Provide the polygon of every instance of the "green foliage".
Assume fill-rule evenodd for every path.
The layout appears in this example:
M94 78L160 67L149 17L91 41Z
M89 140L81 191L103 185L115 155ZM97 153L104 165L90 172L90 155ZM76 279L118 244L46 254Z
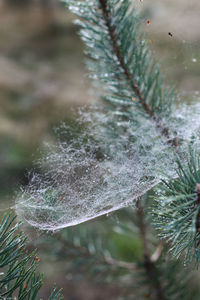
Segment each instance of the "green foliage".
M159 194L155 196L154 203L153 214L155 226L159 231L160 236L170 242L171 250L176 257L180 257L181 254L185 253L185 261L189 262L195 259L198 263L200 259L199 243L200 245L200 191L199 187L200 179L200 158L198 154L191 150L190 155L187 160L187 164L186 167L180 159L176 162L178 166L177 171L177 178L173 180L165 181L161 187Z
M38 298L38 293L42 285L42 276L36 273L36 269L38 262L38 258L35 254L35 252L29 253L26 250L26 238L23 233L18 231L21 223L14 224L15 217L11 217L10 215L5 215L2 220L0 226L0 272L0 299L14 299L15 296L18 300L26 299L33 300ZM54 287L49 299L50 300L62 299L60 291L56 291Z

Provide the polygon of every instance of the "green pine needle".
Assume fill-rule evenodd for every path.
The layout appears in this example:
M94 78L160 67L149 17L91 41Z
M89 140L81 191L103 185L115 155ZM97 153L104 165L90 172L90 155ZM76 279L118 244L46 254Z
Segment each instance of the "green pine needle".
M16 217L12 217L11 215L5 215L2 220L0 226L0 299L14 299L14 295L19 300L33 300L38 299L38 293L42 285L42 276L36 272L37 265L38 263L38 259L35 252L29 253L26 250L26 238L22 232L19 232L19 228L21 223L14 224ZM54 287L49 300L59 300L63 299L60 291L56 291Z
M171 251L175 257L180 257L183 253L185 256L185 263L191 262L194 258L198 263L200 260L200 194L199 188L200 180L200 157L196 152L191 150L186 164L179 159L177 162L177 178L163 183L159 192L159 195L155 195L154 199L155 203L152 212L155 226L161 238L166 239L170 242Z

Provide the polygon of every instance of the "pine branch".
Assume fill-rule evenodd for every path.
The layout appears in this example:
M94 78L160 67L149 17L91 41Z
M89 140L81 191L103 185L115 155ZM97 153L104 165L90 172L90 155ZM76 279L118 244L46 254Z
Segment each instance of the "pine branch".
M147 113L148 114L155 119L156 119L156 117L153 113L151 107L146 103L144 98L135 81L132 77L128 70L123 58L118 42L116 32L111 20L110 13L108 7L107 0L99 0L100 4L101 4L103 13L103 17L107 26L111 41L112 41L113 49L114 53L115 53L119 63L127 79L131 84L133 90L138 97L139 101Z
M200 217L199 213L200 209L199 195L200 169L200 162L199 155L190 149L190 154L187 159L188 162L186 166L181 159L177 161L178 166L176 179L168 181L164 181L159 194L154 200L155 203L152 212L155 226L159 232L159 235L163 238L168 240L171 244L171 250L176 257L180 257L183 253L185 256L185 263L190 263L194 258L198 264L200 260L200 252L199 248L200 240L199 229Z
M159 67L154 62L145 40L144 36L140 32L138 26L138 18L133 10L130 12L131 1L124 1L119 4L115 1L109 1L99 0L93 2L93 13L98 3L102 11L102 15L109 38L106 43L98 39L98 48L106 44L110 44L111 49L109 55L109 60L112 54L117 59L113 61L116 71L112 73L112 61L109 65L110 69L106 75L102 71L98 77L98 69L96 65L89 64L89 69L91 66L91 72L96 71L96 75L99 79L112 85L112 82L118 81L119 87L116 94L117 98L123 98L122 102L126 103L126 95L129 90L131 98L127 99L131 104L134 95L149 117L153 119L157 128L158 128L162 135L166 137L168 143L172 146L178 146L178 138L171 135L169 128L162 124L161 119L161 114L170 112L172 105L176 98L176 94L166 88L163 88L162 79L160 75ZM88 3L80 2L76 5L74 1L67 1L70 5L71 10L76 13L88 21L84 23L77 22L85 29L80 32L89 49L91 47L91 39L84 34L84 30L88 30L91 32L89 17L84 15L84 10L89 12L90 7ZM88 48L87 53L97 61L98 56L98 51L93 54ZM99 60L108 62L108 57L103 58L102 52ZM121 80L126 87L126 93L123 89L123 83L119 84ZM100 23L101 15L95 14ZM79 6L83 13L79 14L78 9ZM106 79L107 74L109 74L110 79ZM113 101L111 99L107 97L107 101ZM100 32L104 30L102 25ZM120 100L115 99L118 104ZM128 40L123 39L126 36ZM95 32L97 35L97 28ZM93 21L91 17L91 23Z
M161 134L167 138L167 142L172 146L178 147L178 137L176 137L172 139L170 136L170 132L169 128L163 127L163 126L157 118L155 111L153 111L152 107L148 104L137 84L131 73L130 73L128 68L124 60L123 53L122 55L121 50L119 44L122 44L118 40L118 39L115 27L112 23L112 21L108 7L108 1L106 0L99 0L100 3L102 7L103 15L110 37L113 47L113 51L115 54L118 60L119 65L122 69L124 73L124 74L131 86L134 93L137 95L139 102L144 109L144 110L156 123L156 127L160 130Z
M20 300L26 299L31 300L37 299L38 293L42 285L42 276L36 273L36 269L38 264L39 258L35 254L35 252L27 253L26 248L26 238L22 232L18 233L18 230L21 224L20 222L15 225L13 225L15 218L9 215L5 215L2 220L0 226L0 299L14 299L15 296ZM59 300L63 299L60 291L58 291L54 288L49 299L50 300Z

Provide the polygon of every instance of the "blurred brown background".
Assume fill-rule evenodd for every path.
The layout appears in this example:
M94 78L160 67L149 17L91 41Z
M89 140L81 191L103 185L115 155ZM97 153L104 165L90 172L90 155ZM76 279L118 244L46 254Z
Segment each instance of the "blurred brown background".
M27 169L31 169L33 160L39 156L39 151L44 141L51 142L55 140L53 128L63 121L72 119L71 108L76 106L94 101L94 96L89 92L90 84L87 78L84 64L83 45L77 34L77 29L72 22L74 18L67 10L64 5L55 0L40 0L36 1L20 0L0 0L0 7L0 208L4 209L14 204L14 192L21 184L25 184L27 180L25 174ZM144 29L147 33L147 38L156 57L160 60L162 69L166 82L176 86L182 96L189 99L194 97L199 98L200 36L199 26L200 2L196 0L146 0L142 2L135 0L134 5L141 10L144 17ZM80 291L76 290L78 286L73 283L68 286L65 299L105 299L109 296L99 296L99 288L89 288L87 282L79 285ZM61 286L66 284L65 279L59 277L59 273L55 275L54 271L55 265L49 266L47 258L43 270L50 278ZM60 273L64 272L62 263L57 263ZM150 25L145 24L150 19ZM168 33L172 33L172 38Z

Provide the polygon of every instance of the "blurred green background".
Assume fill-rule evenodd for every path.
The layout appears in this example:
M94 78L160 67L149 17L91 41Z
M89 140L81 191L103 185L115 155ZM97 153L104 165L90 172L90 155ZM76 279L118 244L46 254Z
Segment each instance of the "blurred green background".
M63 121L67 122L73 118L72 108L95 101L95 94L90 92L91 86L87 78L84 64L83 45L77 34L77 28L72 22L74 18L61 3L55 0L40 0L36 1L20 0L0 0L0 7L0 208L2 212L14 204L15 191L22 185L27 183L27 170L33 169L33 161L39 157L44 142L54 143L55 139L53 128ZM161 62L161 68L166 82L176 86L182 97L188 99L199 98L200 86L199 82L200 68L200 23L199 19L200 5L199 0L150 0L141 2L135 0L134 4L140 9L144 19L143 27L147 34L147 38L156 58ZM114 292L104 290L105 296L99 296L101 287L95 287L84 281L78 284L71 279L66 282L65 271L62 260L50 258L47 250L41 251L42 261L41 268L45 274L45 278L49 280L49 285L54 281L60 286L65 286L65 299L108 299ZM118 236L114 236L120 252L121 247L125 245L122 256L131 256L130 245ZM55 273L55 268L60 271ZM150 25L146 24L150 19ZM139 246L135 246L137 252Z

